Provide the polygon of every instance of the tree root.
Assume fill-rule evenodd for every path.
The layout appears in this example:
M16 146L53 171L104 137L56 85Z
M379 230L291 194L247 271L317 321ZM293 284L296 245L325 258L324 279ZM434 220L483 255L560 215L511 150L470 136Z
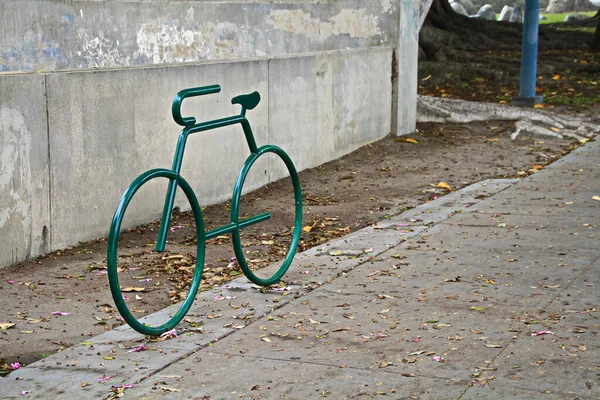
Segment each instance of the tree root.
M600 124L573 117L560 117L541 110L523 109L500 104L449 99L424 96L418 96L417 107L417 122L426 122L467 123L476 121L497 120L512 120L517 121L515 125L516 130L512 133L511 138L515 140L522 131L530 134L562 138L569 137L581 140L585 138L593 138L600 133Z

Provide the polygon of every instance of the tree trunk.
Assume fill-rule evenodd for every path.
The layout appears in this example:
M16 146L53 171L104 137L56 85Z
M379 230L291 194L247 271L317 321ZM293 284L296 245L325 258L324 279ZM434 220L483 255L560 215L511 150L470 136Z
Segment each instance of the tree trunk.
M590 47L590 51L592 52L596 52L600 51L600 11L598 11L595 16L597 20L596 29L595 28L594 38Z
M466 57L472 60L478 52L482 54L492 49L498 50L519 51L521 47L522 31L523 27L521 23L513 23L498 21L491 21L459 15L454 11L447 0L434 0L421 30L419 38L420 53L424 59L434 61L449 61L464 62ZM565 26L561 24L539 25L539 40L538 47L540 51L549 50L563 50L581 46L586 47L591 41L590 34L582 31L558 31L557 27ZM593 19L568 24L573 25L589 26ZM598 42L596 38L596 48L600 46Z

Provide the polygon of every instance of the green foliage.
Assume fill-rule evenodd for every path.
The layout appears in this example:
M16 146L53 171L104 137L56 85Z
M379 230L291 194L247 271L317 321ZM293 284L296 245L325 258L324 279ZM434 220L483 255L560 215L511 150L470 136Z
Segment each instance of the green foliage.
M539 20L540 24L547 24L560 22L564 22L565 17L570 14L580 14L587 15L590 17L594 16L596 12L595 11L592 11L588 12L572 12L556 14L551 14L541 13L548 19L544 20Z

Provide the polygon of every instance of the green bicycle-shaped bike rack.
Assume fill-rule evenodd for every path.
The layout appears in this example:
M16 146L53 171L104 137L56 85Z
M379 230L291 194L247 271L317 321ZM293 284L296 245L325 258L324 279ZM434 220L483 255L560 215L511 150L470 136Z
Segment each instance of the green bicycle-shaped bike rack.
M185 98L217 93L221 90L219 84L182 90L175 97L172 107L172 114L176 123L184 127L180 133L171 169L154 169L144 172L131 183L121 198L113 218L108 239L107 261L109 282L113 298L122 317L136 331L148 335L159 335L174 328L185 316L192 305L200 285L204 265L206 240L231 232L234 252L242 271L250 281L262 286L267 286L279 282L291 264L300 238L302 227L302 198L300 184L297 172L292 161L285 151L275 145L265 145L257 148L250 124L245 115L247 110L253 110L261 100L258 92L237 96L232 99L232 104L241 104L241 113L234 116L198 123L194 117L182 117L180 107ZM118 255L119 233L126 210L136 192L145 184L157 178L167 178L169 181L156 244L156 251L162 252L165 248L177 187L182 189L189 202L195 220L197 243L195 270L187 296L177 311L168 321L158 326L150 326L139 321L135 318L124 300L119 282L118 269ZM260 278L249 268L241 244L240 229L269 219L272 215L267 212L239 220L239 207L243 186L250 169L260 156L267 153L272 153L280 157L287 167L293 185L295 201L295 213L292 237L288 252L277 272L269 278ZM236 124L241 124L250 152L242 167L234 186L230 211L230 223L215 229L205 232L201 208L194 192L186 180L180 175L185 147L189 135Z

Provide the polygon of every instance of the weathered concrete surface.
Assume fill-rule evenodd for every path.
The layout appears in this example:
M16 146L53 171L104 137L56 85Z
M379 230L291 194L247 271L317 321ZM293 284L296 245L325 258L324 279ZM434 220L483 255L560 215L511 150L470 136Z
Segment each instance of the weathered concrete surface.
M288 151L298 170L322 164L381 138L390 132L391 110L391 48L377 47L371 49L336 51L270 59L260 58L242 61L216 61L194 64L99 70L67 71L39 74L2 75L3 82L34 82L18 86L8 84L3 104L5 127L2 132L5 141L21 140L23 157L31 158L35 174L29 177L34 183L23 186L27 191L27 214L17 214L8 199L17 196L6 186L5 226L10 227L12 241L0 242L3 265L106 235L117 203L130 182L142 172L152 168L170 168L180 128L172 121L171 104L174 95L182 88L220 83L222 93L185 100L181 114L195 116L199 121L239 114L239 106L230 105L230 98L257 90L262 96L261 104L247 113L258 145L274 144ZM193 186L202 205L212 204L230 198L237 174L249 153L240 125L189 136L181 175ZM127 210L125 227L156 220L161 214L167 179L159 179L144 186ZM263 156L255 163L244 185L246 192L288 175L284 164L273 156ZM10 166L21 161L15 156L18 147L7 145L4 151L2 179L8 183L21 181L20 170ZM15 135L15 117L24 124L25 134ZM7 114L13 109L32 117L31 123L26 119ZM176 204L183 209L190 209L187 200L180 194ZM33 141L28 132L40 136Z
M49 189L49 167L45 87L45 77L41 75L24 74L14 75L0 74L0 239L0 265L6 265L48 251L50 241Z
M395 120L391 123L394 128L394 133L399 136L412 133L416 130L417 109L412 105L417 103L418 67L418 41L420 26L419 18L420 0L406 0L400 2L399 37L398 41L399 45L396 49L396 60L397 78L395 90L398 94L393 96L397 104L394 108Z
M229 105L229 101L234 95L258 90L263 97L260 105L248 113L258 144L276 144L288 152L299 170L315 166L348 153L389 133L390 80L386 66L390 64L391 49L376 48L369 50L334 52L279 59L150 68L48 74L50 147L52 158L52 248L61 248L81 240L104 236L118 200L128 184L145 169L170 166L179 129L172 121L170 114L171 97L164 93L175 93L183 87L222 83L223 93L185 102L183 114L212 119L239 113L238 106ZM239 126L192 135L188 142L182 174L195 190L202 205L212 204L229 198L240 167L249 153ZM160 216L166 184L165 179L162 185L153 185L149 192L136 196L127 225L132 226ZM283 163L273 158L263 157L254 166L245 186L248 191L287 175ZM179 204L182 209L188 208L186 199L180 198ZM77 215L87 218L72 218Z
M124 396L142 399L229 398L286 399L373 397L436 399L504 399L508 398L593 399L600 397L597 335L600 329L599 296L600 249L586 241L597 237L600 225L597 199L572 207L572 218L562 218L565 206L560 190L567 190L573 195L600 192L600 172L595 168L600 152L600 143L593 141L558 162L513 186L508 181L482 183L430 205L324 245L300 255L286 276L286 291L258 290L243 279L199 296L189 317L204 321L202 333L181 329L177 338L155 343L123 326L92 339L87 346L77 346L17 371L2 382L5 398L21 398L21 391L30 391L28 398L52 398L68 392L71 398L100 398L109 395L110 385L134 384ZM547 246L584 226L586 245L580 248L573 242L568 249ZM555 204L526 203L522 198L531 191L544 192L549 199L556 188ZM494 207L512 201L521 207L497 214ZM548 229L535 229L532 220L544 215ZM149 321L163 321L173 308L149 316ZM127 351L145 341L150 349L136 354ZM523 229L522 242L515 247L514 233ZM229 301L213 299L216 295L237 297ZM414 216L433 215L429 222ZM577 170L577 175L565 176L564 172ZM486 192L492 196L482 200L479 195ZM111 375L103 384L97 380Z
M100 1L0 0L0 71L46 71L48 82L48 132L52 175L51 182L44 182L50 194L34 202L51 201L52 224L48 224L44 245L0 244L2 254L16 253L0 260L0 266L106 234L112 209L124 187L115 182L128 182L148 167L169 166L174 142L175 129L169 114L170 97L180 89L194 85L222 83L227 96L258 89L263 97L263 105L250 115L256 133L265 135L290 152L300 168L312 167L341 156L392 131L401 134L414 131L416 118L416 75L418 23L418 3L390 0L306 1L162 1L128 0ZM230 149L236 166L243 157L236 135L227 133L221 136L206 135L201 144L193 137L183 173L200 192L205 205L224 199L231 189L223 186L234 174L225 163L207 163L200 167L190 161L190 152L196 160L223 160L214 148ZM283 163L268 155L253 168L247 190L284 175ZM161 188L155 187L142 196L145 203L132 206L129 226L158 216ZM212 118L224 110L222 97L213 109L214 99L198 102ZM167 65L171 68L123 69L118 67ZM41 93L24 93L35 104ZM211 64L210 60L232 61L233 65ZM392 71L392 48L399 68ZM207 63L194 66L176 65L183 62ZM43 115L34 109L26 114ZM222 178L214 182L205 176ZM32 239L40 235L35 227Z
M0 0L0 71L28 71L157 64L220 59L236 59L260 56L279 56L289 54L378 46L394 46L398 38L398 2L393 0L361 0L337 1L291 0L272 2L259 0L219 1L214 0L194 1L150 1L146 0L100 1Z
M302 57L286 57L269 60L269 138L271 143L278 143L285 149L289 149L289 153L299 170L313 167L323 164L325 159L336 159L366 144L376 141L390 132L391 112L389 105L391 101L391 79L389 67L391 63L391 48L374 48L367 50L360 50L349 52L331 52Z
M239 106L231 105L230 100L234 95L259 91L264 102L248 113L258 144L267 144L269 98L267 60L178 66L48 74L50 149L52 156L52 173L53 249L71 245L77 241L106 235L113 214L120 197L131 181L145 170L161 167L170 168L180 127L174 123L170 114L172 96L184 87L222 83L222 93L185 100L182 115L194 115L199 121L239 114ZM194 188L202 205L223 201L231 192L241 165L249 153L240 125L189 136L181 174ZM134 198L127 225L149 221L160 216L167 180L163 179L159 185L148 185L149 190ZM265 173L251 175L245 186L251 190L267 183ZM253 169L265 170L267 162L260 160ZM184 209L190 209L182 195L177 203ZM244 79L252 75L252 80Z

